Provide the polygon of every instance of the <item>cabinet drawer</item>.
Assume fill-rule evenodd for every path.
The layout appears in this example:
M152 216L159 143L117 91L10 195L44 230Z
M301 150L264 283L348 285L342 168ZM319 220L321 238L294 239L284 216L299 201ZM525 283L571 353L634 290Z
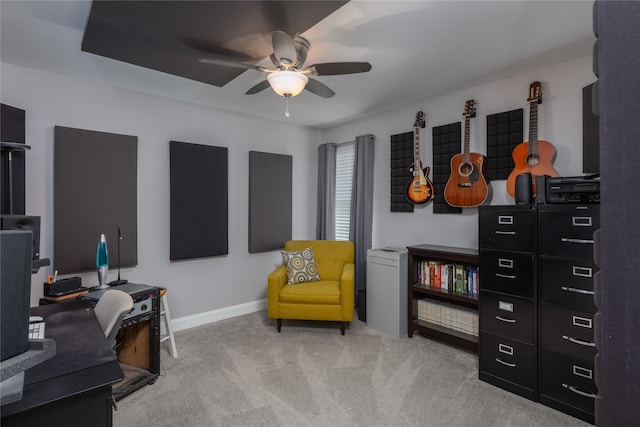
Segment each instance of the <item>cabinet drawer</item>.
M562 209L545 207L540 209L539 215L540 227L539 233L540 241L540 255L593 260L593 234L599 227L599 206L580 206L574 207L564 205Z
M488 290L510 294L529 298L533 298L534 294L535 272L535 259L533 254L499 251L481 250L479 258L481 267L480 272L480 282L481 290Z
M593 362L588 362L548 351L542 351L541 355L540 374L540 394L547 396L556 400L592 414L594 413L594 404L597 391L594 379L594 367Z
M480 208L479 212L479 244L480 248L505 250L510 251L531 252L535 252L536 240L535 241L536 219L535 212L529 208L525 209L517 208L507 208L501 207L497 209L490 207Z
M529 343L533 343L534 339L534 307L531 301L526 300L515 297L495 294L484 291L481 293L480 304L481 326L482 330L488 332Z
M593 314L578 312L574 310L549 306L545 304L540 304L540 345L545 349L554 351L565 354L588 361L592 361L596 353L596 348L595 344Z
M535 389L536 371L536 364L534 347L528 344L487 333L481 333L480 344L480 370L489 374L530 389Z
M539 279L540 301L568 307L587 312L596 312L596 307L594 301L594 275L598 270L593 261L585 260L563 259L540 257L539 261L540 265Z

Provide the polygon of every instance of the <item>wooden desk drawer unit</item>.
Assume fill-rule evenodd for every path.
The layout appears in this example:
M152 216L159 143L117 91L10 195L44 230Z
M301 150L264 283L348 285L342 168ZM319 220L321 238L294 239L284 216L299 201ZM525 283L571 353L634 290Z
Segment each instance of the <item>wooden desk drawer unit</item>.
M481 372L487 373L521 387L529 389L535 389L536 372L535 367L536 360L534 347L529 344L483 332L481 335L481 347L480 368Z
M497 294L486 292L481 293L481 330L494 334L532 344L534 341L534 325L533 321L534 305L531 301L507 295Z
M549 350L564 354L592 362L596 352L596 348L595 344L593 314L578 312L574 310L549 306L545 304L540 304L540 333L541 337L540 344L543 349Z
M480 270L480 281L481 289L516 295L532 299L534 295L535 277L536 268L534 255L530 253L509 252L505 251L486 250L482 250L480 254L480 263L483 267Z
M585 260L540 257L540 271L539 284L540 294L539 298L541 302L569 307L584 311L596 312L594 301L594 275L598 270L593 261Z
M529 252L535 252L536 243L535 234L530 232L536 228L536 219L535 212L531 209L524 209L512 207L499 207L497 210L492 207L480 209L479 216L480 227L479 236L480 249L497 249L510 251Z
M546 255L567 258L593 260L593 234L599 227L600 222L599 205L572 206L568 205L547 205L539 212L539 222L544 225L539 231L539 245L540 255Z

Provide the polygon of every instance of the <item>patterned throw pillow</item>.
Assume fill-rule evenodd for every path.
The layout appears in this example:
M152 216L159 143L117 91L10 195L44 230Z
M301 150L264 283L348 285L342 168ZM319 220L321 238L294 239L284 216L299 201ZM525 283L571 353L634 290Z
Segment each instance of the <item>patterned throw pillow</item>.
M309 247L299 251L293 251L289 252L285 251L281 251L284 263L287 267L287 284L297 284L312 281L319 281L320 279L315 261L313 250Z

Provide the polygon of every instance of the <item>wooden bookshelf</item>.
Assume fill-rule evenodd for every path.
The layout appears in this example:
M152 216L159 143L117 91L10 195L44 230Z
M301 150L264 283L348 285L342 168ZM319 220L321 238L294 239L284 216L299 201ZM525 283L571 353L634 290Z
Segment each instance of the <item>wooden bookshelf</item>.
M474 249L461 248L424 244L408 247L408 336L412 337L415 330L419 331L421 335L438 339L473 350L478 352L478 336L474 334L423 319L418 318L418 300L424 299L439 303L443 303L454 308L458 306L467 310L472 310L477 313L479 302L479 293L458 292L442 287L425 285L419 278L419 265L425 261L434 261L444 264L456 264L474 268L478 268L478 251Z

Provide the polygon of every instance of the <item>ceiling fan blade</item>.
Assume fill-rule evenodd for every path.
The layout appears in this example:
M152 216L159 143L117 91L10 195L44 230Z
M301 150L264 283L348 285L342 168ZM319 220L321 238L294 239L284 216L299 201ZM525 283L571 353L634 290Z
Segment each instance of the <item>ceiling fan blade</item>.
M247 69L253 69L264 72L274 71L269 69L259 66L251 64L246 64L244 63L227 61L208 58L203 58L198 60L198 62L214 65L230 67L236 68Z
M324 63L314 64L308 68L314 67L318 75L323 76L362 73L370 71L372 67L370 63L366 62L336 62L332 63Z
M250 95L258 93L270 87L268 80L263 80L245 92L245 94Z
M292 39L289 35L284 32L280 31L272 31L272 39L274 54L277 59L284 64L288 65L296 62L297 54L295 46Z
M335 92L327 86L319 81L310 77L305 87L308 91L324 98L329 98L334 96Z

